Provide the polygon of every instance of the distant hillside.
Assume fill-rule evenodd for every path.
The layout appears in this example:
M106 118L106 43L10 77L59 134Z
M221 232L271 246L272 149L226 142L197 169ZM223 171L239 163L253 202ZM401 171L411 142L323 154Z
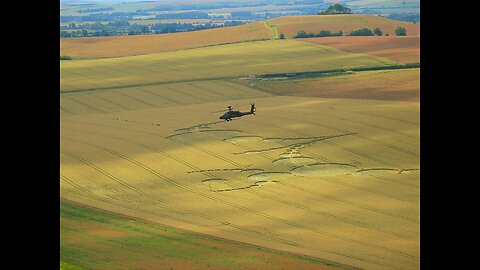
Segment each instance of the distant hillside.
M102 37L60 38L60 55L67 55L74 58L100 58L139 55L200 47L238 42L247 41L268 39L272 38L272 31L262 22L256 22L237 26L204 30L198 31L167 34Z
M171 51L247 41L270 39L274 39L280 34L284 34L287 39L296 35L299 30L303 30L309 33L317 33L321 30L327 30L334 32L343 31L344 35L348 34L350 31L365 27L372 29L379 27L383 33L393 36L396 28L400 26L405 27L407 31L407 36L420 36L420 25L411 23L393 20L377 16L369 15L347 14L343 15L332 15L324 16L320 15L279 17L262 22L257 22L236 26L197 31L167 34L124 36L100 37L60 38L60 55L68 56L74 59L87 58L106 58L139 55Z
M365 27L372 29L379 27L384 34L394 35L394 32L397 27L401 26L406 28L408 37L412 35L416 36L420 35L420 24L393 20L378 16L371 15L349 14L343 14L341 15L330 15L326 16L318 15L281 17L267 20L268 24L276 28L279 34L284 34L287 38L295 36L299 30L303 30L308 33L317 33L321 30L327 30L334 32L343 31L344 35L349 33L350 31Z

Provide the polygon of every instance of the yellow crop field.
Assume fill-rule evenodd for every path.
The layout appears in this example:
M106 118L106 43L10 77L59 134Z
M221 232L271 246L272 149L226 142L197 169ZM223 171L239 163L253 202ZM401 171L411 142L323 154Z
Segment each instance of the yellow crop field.
M300 39L301 41L324 45L334 47L343 51L355 53L362 53L374 55L385 58L402 63L420 63L420 36L343 36L341 37L317 38Z
M63 38L60 39L60 55L67 55L76 58L100 58L139 55L201 47L239 42L268 39L272 38L272 32L261 22L254 22L252 23L230 27L210 29L205 30L179 33L132 36L97 37Z
M84 93L64 93L61 97L61 111L67 116L116 112L168 107L181 106L217 101L231 101L240 99L264 97L271 95L239 84L226 81L198 81L200 82L188 83L160 84L161 85L134 87L103 91L95 91Z
M348 34L350 31L366 27L370 29L379 28L381 29L384 35L388 34L391 36L395 34L395 29L400 26L405 28L408 36L420 36L420 24L415 24L407 22L393 20L373 15L355 14L346 14L344 15L321 15L299 16L293 16L274 18L266 21L271 25L277 27L279 34L283 33L287 37L292 37L296 35L298 31L303 30L308 33L317 33L321 30L327 30L334 32L343 31L344 34Z
M77 91L89 89L111 88L186 81L245 76L256 74L318 70L324 70L345 67L387 65L395 62L387 59L369 55L344 52L330 47L292 40L271 40L194 49L137 56L103 59L60 61L60 87L62 92Z
M245 85L252 84L259 90L276 95L300 96L313 97L333 98L389 100L410 101L420 102L420 69L415 69L368 71L356 72L351 74L347 74L315 78L284 80L260 80L245 82L237 79L237 82Z
M361 268L374 269L417 269L419 262L419 103L406 102L290 97L260 97L254 99L258 109L257 115L231 122L218 122L218 115L210 112L229 106L231 101L207 102L197 104L159 108L150 108L78 115L61 112L61 197L84 204L174 227L280 250L307 255ZM77 101L93 105L88 93L78 93ZM132 99L118 104L126 108L134 107ZM247 104L253 99L247 98L238 102ZM65 105L67 110L76 110Z

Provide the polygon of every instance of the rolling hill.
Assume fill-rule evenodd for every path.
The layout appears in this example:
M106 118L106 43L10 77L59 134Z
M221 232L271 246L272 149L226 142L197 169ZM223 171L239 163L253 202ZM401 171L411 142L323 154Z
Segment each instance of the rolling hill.
M327 30L334 32L343 31L344 35L350 33L350 31L366 27L370 29L379 28L383 31L384 35L388 34L391 36L395 34L395 29L400 26L405 27L408 35L416 36L420 35L420 24L416 24L388 19L379 16L359 14L345 14L343 15L320 15L298 16L289 16L276 18L267 20L268 24L276 28L279 34L283 33L287 37L292 37L296 35L298 31L303 30L308 33L317 33L321 30Z
M385 34L393 35L396 27L401 26L406 27L408 36L419 36L420 25L393 20L371 15L333 15L323 16L315 15L313 16L293 16L276 18L261 22L256 22L237 26L179 33L132 36L65 38L60 38L60 55L66 55L78 59L105 58L140 55L225 44L258 40L276 39L281 32L287 37L293 37L300 29L308 32L317 33L321 30L328 30L335 32L342 30L346 35L352 30L364 27L373 28L380 27Z

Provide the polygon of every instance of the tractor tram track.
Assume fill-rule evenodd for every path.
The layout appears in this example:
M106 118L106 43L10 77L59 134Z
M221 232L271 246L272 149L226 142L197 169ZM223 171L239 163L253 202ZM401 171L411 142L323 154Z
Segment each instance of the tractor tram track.
M356 244L370 248L379 249L383 251L395 254L400 256L418 261L418 257L401 252L396 250L372 244L368 244L360 241L347 238L342 236L338 236L330 233L326 233L318 229L295 223L253 210L246 207L229 202L223 200L203 193L179 184L145 165L133 159L127 157L110 149L84 142L86 144L106 150L106 151L116 155L121 158L127 160L161 178L171 184L176 186L181 189L210 199L217 202L242 210L248 213L257 215L289 226L310 231L316 233L339 240L341 240ZM330 250L318 249L313 248L313 250L317 250L321 252L332 253ZM295 243L286 243L290 245L299 247L299 245ZM226 225L231 225L229 222L219 222ZM363 260L371 263L378 264L378 262ZM391 265L383 265L385 266L392 267ZM285 239L281 241L285 244ZM232 225L235 229L237 227ZM312 249L311 247L306 249ZM356 257L351 257L357 259Z
M179 159L153 148L146 146L141 146L152 151L154 151L168 157L181 163L188 167L192 168L196 171L200 171L200 169ZM411 203L409 201L405 201L395 197L390 196L387 194L380 194L363 189L360 190L377 195L387 197L393 199ZM387 215L398 217L412 221L413 219L392 213L376 209L385 214L388 213ZM331 180L327 180L330 182L351 188L358 189L357 187L351 185L347 185L341 182ZM227 159L223 158L222 160L229 163L238 168L244 168L240 164L234 163ZM139 145L139 144L128 140L124 138L112 136L108 136L109 137L118 139ZM139 133L144 134L148 134L156 137L160 137L157 134L140 132L134 130L130 130L130 131ZM263 156L270 161L273 159L262 153L259 154ZM292 188L300 189L302 188L292 184L288 184ZM351 202L348 204L363 208L365 208L356 204ZM207 176L214 178L219 178L212 174L211 174ZM325 162L331 162L326 159L321 157ZM96 133L92 133L102 136L106 136L106 135ZM81 122L87 124L93 125L95 124ZM87 132L84 130L79 130L77 131ZM288 185L287 184L280 182L277 183ZM235 145L241 148L243 146ZM319 195L318 193L314 193L312 194ZM113 127L109 126L109 128L117 128ZM218 122L211 122L216 124ZM375 210L369 209L373 211Z
M379 191L373 191L366 189L353 185L347 184L343 182L330 179L323 177L322 180L330 182L350 188L373 194L384 197L386 197L404 202L415 205L419 205L419 203L416 203L404 198L398 193L387 193ZM375 161L388 166L392 166L382 160L375 158L365 154L359 153L350 149L344 148L333 142L327 141L323 141L323 143L339 148L346 151L363 157L369 160ZM328 163L332 162L327 159L316 154L312 153L307 150L303 150L311 156ZM372 176L375 178L381 180L386 181L397 184L412 187L418 189L418 186L414 186L406 184L399 182L394 182L383 178L378 176ZM262 125L278 128L277 126L264 122L262 122ZM281 149L284 148L288 148L288 146L283 147L279 147L274 149L262 149L266 151ZM327 128L336 130L340 132L347 132L344 130L337 129L326 126L322 126ZM297 131L287 130L290 132L294 132L297 134L305 136L306 134ZM286 118L278 117L274 116L273 118L292 120ZM262 151L258 151L258 155L263 155ZM314 124L309 122L305 122L309 124Z
M377 162L390 167L395 167L394 165L381 159L373 157L367 154L361 153L357 151L343 147L342 147L336 143L328 141L325 141L324 143L341 149L351 153L365 158L368 160L376 161ZM319 124L315 122L306 121L302 121L294 120L297 122L313 125L321 126L325 128L335 130L339 132L347 132L347 131L340 129L327 126ZM399 182L394 182L383 178L378 176L372 176L375 178L386 181L419 189L419 187ZM305 152L309 152L313 156L324 160L328 162L326 158L321 157L306 150ZM272 118L284 119L293 121L293 119L284 117L273 116ZM352 135L362 138L366 138L363 136L356 133ZM289 131L294 132L298 134L305 135L297 131L293 131L289 130ZM262 125L268 125L273 127L274 126L267 123L262 123ZM373 142L381 143L377 141Z
M255 235L262 235L262 233L253 230L247 229L225 221L214 218L205 214L199 213L195 213L190 210L185 209L177 205L167 201L160 199L157 197L135 188L133 189L140 194L146 196L167 205L171 206L178 210L183 211L189 214L198 216L214 223L230 226ZM79 185L75 183L71 180L62 175L60 179L65 180L71 185L94 198L106 203L126 208L126 207L122 205L117 205L107 201L99 196L87 191ZM86 142L74 139L67 139L95 147L99 148L123 158L124 156L117 153L107 148L106 148ZM277 237L273 237L269 236L266 240L276 240L274 241L294 246L299 246L299 244ZM125 182L120 180L116 176L114 182L118 182L118 180L123 183ZM131 208L126 209L137 211L137 209ZM123 186L129 186L131 185L126 185L120 184ZM143 212L149 214L151 212ZM170 219L170 217L164 216ZM199 226L193 223L191 224ZM98 166L95 167L99 168ZM104 171L103 169L100 170Z
M351 188L374 194L380 196L387 197L391 199L398 200L404 202L411 203L410 201L402 199L402 198L395 196L394 198L390 193L386 194L388 193L373 192L369 190L357 187L357 186L345 184L345 183L329 179L330 180L322 179L324 180L336 184L350 188ZM134 130L130 130L130 131L139 133L144 134L148 134L156 137L160 137L159 136L158 134L143 132L139 132ZM259 153L267 159L271 161L273 159L261 153ZM327 159L322 157L316 157L323 160L326 162L331 162ZM235 166L241 168L242 166L238 164L234 163L233 164L231 164ZM91 123L82 122L82 123L96 126L95 125ZM298 188L298 186L291 184L291 188L292 187ZM173 158L170 154L169 157L175 160L179 161L180 160ZM122 128L108 126L111 128L120 129ZM223 161L230 162L229 160L222 159L225 160ZM395 216L395 214L391 213L389 214ZM120 138L120 139L125 140L124 138ZM218 121L216 122L211 122L213 123L217 123ZM317 156L315 155L311 154L313 155L311 156ZM410 218L402 217L408 219ZM200 126L202 125L198 125L196 126ZM85 130L80 130L83 131Z
M60 178L70 185L75 189L80 191L86 195L81 195L76 193L75 196L92 199L100 201L105 204L133 211L139 212L153 216L159 217L180 222L191 225L208 227L215 226L221 226L219 225L209 225L193 222L191 220L181 219L177 217L174 217L157 213L148 212L137 208L133 208L120 203L115 203L111 201L101 197L87 190L80 185L77 184L72 180L65 176L61 174ZM72 192L64 188L59 187L66 192ZM113 197L109 199L114 199L119 200ZM66 200L68 199L62 198Z

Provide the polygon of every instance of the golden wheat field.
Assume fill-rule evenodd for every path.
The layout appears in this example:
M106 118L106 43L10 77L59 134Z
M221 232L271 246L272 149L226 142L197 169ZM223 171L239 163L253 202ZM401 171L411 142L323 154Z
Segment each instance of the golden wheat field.
M76 258L65 262L82 266L83 254L93 254L91 249L80 249L86 244L103 252L118 250L118 262L109 257L108 261L89 261L91 267L97 269L128 269L130 252L139 245L146 251L136 257L150 267L175 263L178 269L202 269L202 267L183 264L181 258L172 253L168 261L147 248L152 235L164 235L169 239L191 239L196 252L200 244L256 255L255 247L282 252L269 255L279 267L283 261L289 270L297 264L301 269L341 269L420 269L420 139L419 69L365 71L309 78L264 78L248 75L328 70L349 67L374 67L396 64L402 59L378 56L381 45L372 50L356 49L350 44L345 48L287 39L250 42L112 58L60 61L60 196L67 204L63 205L63 224L64 258ZM105 216L81 219L74 205L120 214L130 218L131 222ZM230 104L237 110L248 111L252 102L256 103L257 113L227 122L218 118ZM214 269L268 269L266 260L259 268L245 266L247 262L233 259L227 262L215 258ZM139 221L200 235L209 235L227 242L212 241L147 226ZM291 257L281 260L286 253L309 257L309 261ZM101 246L100 240L113 241L125 236L110 246ZM209 259L203 253L193 259L204 262ZM233 246L228 241L247 244L249 248ZM400 57L406 46L394 52Z

